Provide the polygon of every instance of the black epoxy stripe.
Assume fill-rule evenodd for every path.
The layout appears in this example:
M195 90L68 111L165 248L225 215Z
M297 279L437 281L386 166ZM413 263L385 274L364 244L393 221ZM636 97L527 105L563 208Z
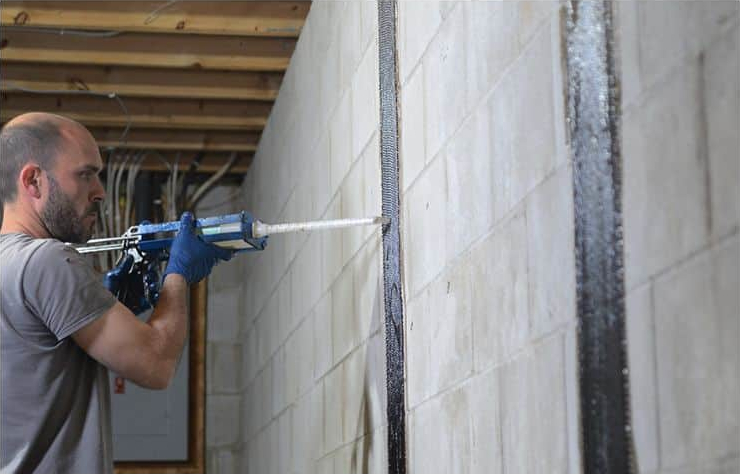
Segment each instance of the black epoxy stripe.
M396 30L396 1L380 0L378 4L379 34L380 135L382 194L382 215L391 218L390 224L383 228L383 264L386 352L387 414L388 438L388 473L393 474L406 474L405 403L403 316L399 219L400 212L399 189L398 144Z
M575 225L580 403L583 465L585 474L620 474L632 472L631 443L631 430L629 426L629 395L625 340L624 270L621 202L621 161L619 143L619 94L615 70L611 3L606 1L582 1L572 0L567 3L566 55L568 88L568 114L572 155L574 166Z

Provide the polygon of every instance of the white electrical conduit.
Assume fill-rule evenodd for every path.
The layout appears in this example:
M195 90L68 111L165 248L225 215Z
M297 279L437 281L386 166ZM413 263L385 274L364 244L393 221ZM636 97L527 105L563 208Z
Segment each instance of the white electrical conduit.
M134 200L134 188L136 176L137 176L142 163L146 155L143 151L139 151L129 170L127 177L126 190L126 201L124 217L124 229L128 229L131 225L131 211Z
M123 174L128 164L132 157L131 153L128 153L125 157L116 177L116 181L114 187L114 192L115 220L115 230L117 236L123 233L121 211L119 203L120 203L120 186Z
M192 209L207 191L232 167L237 160L239 156L237 152L233 152L226 164L225 164L213 175L196 190L192 197L188 200L187 209Z

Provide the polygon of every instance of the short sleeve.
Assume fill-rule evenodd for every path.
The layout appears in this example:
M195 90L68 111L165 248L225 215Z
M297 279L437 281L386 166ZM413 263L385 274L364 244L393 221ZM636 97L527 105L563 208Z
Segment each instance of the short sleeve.
M66 338L105 313L116 303L116 298L103 286L101 277L77 251L58 241L50 239L38 248L29 259L22 275L22 285L26 307L60 340Z

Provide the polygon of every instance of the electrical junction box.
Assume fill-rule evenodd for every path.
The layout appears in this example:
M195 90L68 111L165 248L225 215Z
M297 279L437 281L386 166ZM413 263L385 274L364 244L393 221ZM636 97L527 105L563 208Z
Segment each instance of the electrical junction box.
M174 378L167 390L151 390L140 387L112 372L109 373L111 400L114 461L188 461L188 405L189 345L186 344ZM139 315L140 319L147 320L151 314L151 309Z

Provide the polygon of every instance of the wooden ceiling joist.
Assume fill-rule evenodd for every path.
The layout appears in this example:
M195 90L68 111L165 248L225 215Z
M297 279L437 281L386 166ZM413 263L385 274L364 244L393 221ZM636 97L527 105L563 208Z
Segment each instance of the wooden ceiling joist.
M167 130L131 129L126 136L125 143L121 143L123 129L89 128L99 146L127 149L172 150L221 151L255 152L260 134L256 132L237 132L219 131L197 132L189 130Z
M204 1L67 1L63 3L58 1L4 1L0 14L2 25L7 25L95 30L136 31L144 32L260 36L298 37L309 9L311 2L299 1L228 1L224 2Z
M201 157L196 173L212 173L217 171L225 164L229 161L230 153L218 152L210 152ZM140 169L144 171L165 172L170 170L161 159L153 154L148 154L144 159ZM240 152L237 160L228 172L232 174L241 174L246 173L254 155L252 152ZM195 158L197 152L181 152L178 164L178 169L182 172L186 172ZM165 151L160 154L172 167L176 160L176 154L173 152Z
M105 94L115 93L121 96L250 100L275 100L283 77L281 73L270 73L192 70L161 70L149 68L138 68L82 65L68 68L61 68L50 65L15 63L3 63L0 91L16 91L18 87L33 90L91 91Z
M104 97L74 96L55 97L44 95L5 93L0 98L0 119L4 122L29 110L47 112L63 115L90 127L125 127L130 121L132 128L154 128L220 130L262 130L267 120L271 107L270 103L257 101L241 101L143 98L125 97L123 100L129 116L124 115L122 109L116 101Z
M62 35L52 32L25 31L21 28L2 28L0 44L1 55L4 61L45 63L111 65L256 71L285 71L295 46L295 39L163 34L123 33L110 37L90 37L68 34Z

